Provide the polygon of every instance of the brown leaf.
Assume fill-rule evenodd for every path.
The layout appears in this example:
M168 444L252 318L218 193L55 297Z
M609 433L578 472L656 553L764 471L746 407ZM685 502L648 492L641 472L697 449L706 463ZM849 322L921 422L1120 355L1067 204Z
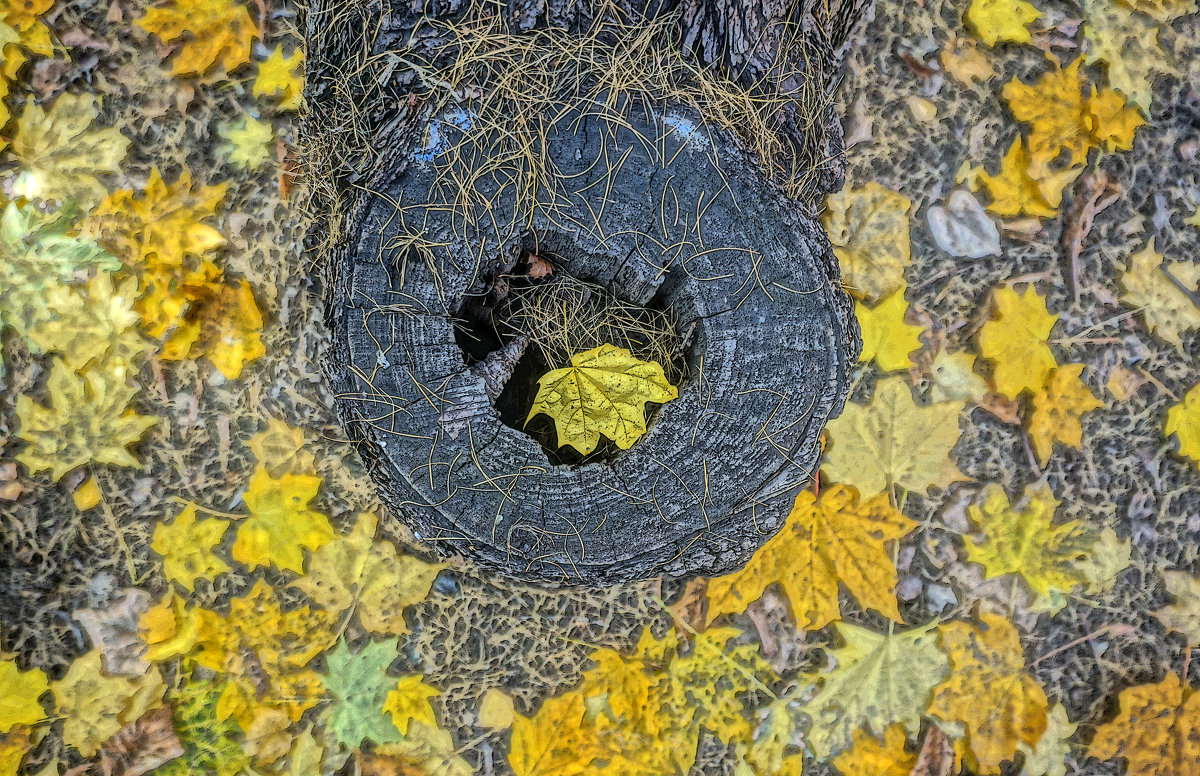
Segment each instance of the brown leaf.
M675 627L680 638L686 639L690 637L689 627L695 631L703 631L706 623L704 609L707 598L707 578L698 577L690 580L685 586L681 594L669 607L676 621Z
M162 706L123 728L102 745L101 755L104 776L141 776L183 755L184 751L173 725L172 712L170 706Z
M1102 170L1095 174L1087 173L1079 179L1079 188L1067 213L1062 238L1062 244L1067 254L1069 265L1071 283L1075 298L1079 300L1079 257L1083 244L1092 228L1095 216L1115 202L1121 193L1121 187L1117 182L1110 179Z
M955 761L955 755L954 744L937 725L929 724L926 729L923 743L916 763L911 772L911 776L950 776L953 772Z

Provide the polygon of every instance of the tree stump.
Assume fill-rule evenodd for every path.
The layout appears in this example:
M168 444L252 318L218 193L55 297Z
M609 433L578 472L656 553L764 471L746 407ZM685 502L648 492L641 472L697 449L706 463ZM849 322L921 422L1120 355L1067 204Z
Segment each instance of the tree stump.
M528 1L488 12L451 1L428 13L414 13L414 4L316 5L310 10L309 139L326 193L317 230L331 343L324 365L344 424L370 468L385 501L425 541L510 576L549 583L606 584L661 575L720 574L740 567L784 522L797 492L816 476L824 424L842 409L859 346L857 325L827 238L811 211L820 196L840 186L840 131L827 102L813 102L812 83L827 86L851 11L818 19L794 3L769 3L729 10L726 2L588 4ZM528 270L532 260L557 282L576 283L669 322L680 398L651 409L648 433L626 451L610 447L583 458L562 455L524 426L539 370L566 365L540 363L520 330L499 334L496 322L514 285L540 288ZM741 68L726 82L777 100L771 126L785 141L776 159L767 159L692 93L686 77L664 88L658 59L638 72L657 87L619 85L608 75L627 64L585 66L539 93L536 84L563 76L562 48L586 41L575 59L593 59L655 24L689 67ZM534 35L527 58L494 65L530 82L519 93L484 75L469 79L455 70L477 44L502 53L524 45ZM817 159L800 184L780 172L779 160ZM650 63L655 43L630 61ZM349 134L359 145L335 148Z

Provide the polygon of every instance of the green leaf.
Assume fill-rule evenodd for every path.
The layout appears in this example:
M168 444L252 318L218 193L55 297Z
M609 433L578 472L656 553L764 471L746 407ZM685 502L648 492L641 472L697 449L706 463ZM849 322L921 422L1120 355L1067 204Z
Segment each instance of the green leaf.
M358 748L367 738L375 744L396 743L403 737L383 709L388 695L396 686L396 680L387 674L387 668L397 655L397 638L381 641L371 641L356 654L351 652L343 639L326 655L327 673L323 678L332 702L322 715L322 722L341 744L349 748Z

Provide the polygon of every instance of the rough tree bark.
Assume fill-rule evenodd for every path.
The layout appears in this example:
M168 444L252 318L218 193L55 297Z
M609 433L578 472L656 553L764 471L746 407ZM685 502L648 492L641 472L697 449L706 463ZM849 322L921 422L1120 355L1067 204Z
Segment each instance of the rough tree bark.
M426 541L506 574L551 583L603 584L658 575L716 574L737 568L782 525L797 491L815 475L824 423L841 410L859 347L857 326L827 239L813 213L817 201L842 183L840 128L827 99L843 43L864 8L861 2L814 6L792 0L512 0L503 4L387 0L357 4L320 0L308 11L310 142L325 216L316 230L332 341L325 367L345 426L359 445L388 505ZM461 327L469 309L486 316L530 252L550 259L557 274L602 286L624 302L669 313L688 366L678 399L656 409L648 433L630 449L579 463L561 463L496 408L501 381L512 373L520 342L511 340L477 363L464 351ZM435 22L490 17L490 30L510 41L548 29L581 36L604 28L601 45L623 46L622 33L658 23L677 58L720 73L748 99L772 100L771 127L785 141L772 159L753 152L753 141L685 101L597 88L582 75L576 97L546 106L535 129L516 104L511 128L494 119L506 115L494 84L448 81L454 63L472 44ZM516 148L526 155L511 168L495 161ZM605 29L604 13L620 19Z

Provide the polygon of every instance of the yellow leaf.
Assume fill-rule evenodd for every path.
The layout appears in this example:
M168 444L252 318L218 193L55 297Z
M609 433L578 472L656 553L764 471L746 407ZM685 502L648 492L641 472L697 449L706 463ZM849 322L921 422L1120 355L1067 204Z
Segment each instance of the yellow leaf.
M240 377L245 364L262 357L266 352L260 336L263 326L263 319L249 283L243 280L235 284L223 286L219 296L210 303L204 314L207 318L207 324L195 346L201 348L212 363L226 378L232 380Z
M268 765L274 763L287 754L291 748L292 740L289 730L292 721L283 710L266 707L259 707L255 711L252 719L245 729L245 741L244 750L257 764Z
M30 726L40 723L46 718L45 712L38 700L49 688L44 672L35 668L28 671L21 671L13 660L0 660L0 733L8 733L15 725Z
M51 56L54 51L49 29L41 17L50 11L54 4L54 0L6 0L0 7L4 22L20 34L19 45L33 54L43 56ZM5 68L5 75L11 79L16 72Z
M964 733L958 744L965 763L983 776L999 775L1001 762L1014 758L1020 744L1035 746L1047 728L1047 699L1040 685L1024 671L1024 656L1017 630L1002 616L983 612L978 626L956 621L941 626L941 645L950 659L951 669L945 681L935 689L929 713L949 726L958 726Z
M163 571L168 580L176 582L189 591L193 591L196 579L213 579L218 575L231 569L225 561L213 554L213 548L220 544L229 525L229 521L212 518L196 521L196 505L190 503L170 524L160 523L156 526L150 546L152 550L163 557Z
M827 450L823 467L832 480L855 486L862 494L873 495L896 485L913 491L924 492L931 486L942 487L965 478L948 455L960 437L959 415L963 407L962 402L944 402L920 407L913 401L911 390L901 377L893 377L879 381L869 407L848 402L842 415L826 426L831 443Z
M1187 639L1189 648L1200 645L1200 579L1182 571L1164 571L1162 575L1167 591L1176 599L1173 603L1153 612L1154 616L1170 631L1182 633Z
M946 44L940 54L940 60L944 70L963 85L970 86L976 81L983 83L995 77L995 72L987 58L979 49L975 41L965 38L956 38Z
M1092 595L1099 595L1112 589L1119 574L1131 565L1131 538L1120 540L1113 529L1107 528L1099 532L1086 558L1076 560L1075 565L1087 582L1086 591Z
M1107 150L1132 150L1136 129L1146 124L1140 113L1126 104L1124 96L1115 90L1106 88L1099 91L1093 86L1086 103L1087 121L1092 138Z
M128 679L107 677L102 673L100 650L94 650L74 660L63 678L50 686L55 698L57 714L64 716L62 736L64 743L75 748L85 757L91 757L97 753L101 744L117 732L124 725L119 716L133 693L134 688Z
M308 776L322 772L321 762L324 754L324 747L318 744L312 734L312 727L311 723L305 730L293 740L288 756L287 768L280 776Z
M477 716L480 726L494 730L502 730L510 728L514 720L514 702L512 697L498 688L493 687L487 690L480 699Z
M228 142L219 148L217 152L226 155L233 164L244 169L255 171L272 158L270 144L273 138L273 130L271 124L251 117L244 117L235 122L228 122L218 127L218 134Z
M254 472L243 498L252 515L239 526L231 557L250 568L271 565L300 574L304 573L304 559L302 548L315 550L334 539L335 535L327 517L309 509L308 505L320 488L321 478L314 475L287 474L280 478L271 478L261 466Z
M918 525L892 507L885 493L860 501L854 488L835 484L823 492L819 500L809 491L801 491L783 529L758 550L742 570L708 581L708 616L710 621L723 614L743 612L748 604L759 598L769 584L778 583L788 599L797 626L802 629L818 629L839 618L838 586L841 582L864 608L874 609L895 621L901 621L894 592L898 578L886 543L904 536Z
M1056 217L1065 188L1084 170L1082 166L1064 168L1055 172L1043 171L1043 178L1032 177L1030 153L1018 136L1002 160L999 174L994 176L984 171L979 174L978 179L993 201L986 208L999 216L1010 217L1025 214L1038 217Z
M1059 316L1048 313L1044 297L1028 286L1020 293L1011 287L997 287L992 294L994 316L985 323L979 333L980 354L994 364L993 381L996 391L1014 400L1024 391L1039 391L1058 364L1048 344L1048 338Z
M139 468L140 464L127 448L139 440L146 430L157 422L157 418L138 416L128 406L138 389L127 385L123 374L112 370L87 371L80 377L60 360L54 359L47 383L49 407L38 406L26 393L17 397L16 411L20 424L17 436L30 444L16 457L33 473L49 469L55 481L74 469L91 462Z
M1043 389L1035 393L1033 399L1033 411L1029 421L1029 434L1040 461L1044 463L1048 460L1056 441L1073 448L1078 450L1082 443L1082 415L1105 405L1098 401L1081 379L1084 364L1070 364L1059 367L1050 374Z
M1045 731L1034 748L1020 743L1019 748L1024 756L1024 764L1021 772L1022 776L1066 776L1067 761L1071 751L1070 741L1078 725L1070 723L1064 707L1057 703L1050 711L1047 717L1048 723Z
M1120 297L1123 303L1140 310L1149 330L1165 341L1182 349L1182 333L1200 327L1200 310L1188 295L1181 290L1171 278L1190 291L1195 293L1200 287L1200 263L1192 261L1180 261L1164 264L1164 256L1155 250L1155 242L1152 238L1139 252L1130 255L1120 278L1121 287L1126 292Z
M31 99L18 121L16 135L12 141L12 149L23 171L15 186L16 193L31 199L73 201L86 210L103 197L107 189L97 176L118 171L130 142L117 128L93 129L99 115L93 95L64 93L58 97L48 112Z
M922 713L928 704L933 688L947 676L949 665L947 658L938 647L938 633L931 625L885 636L848 623L836 623L835 629L843 645L829 652L838 667L820 677L821 689L802 709L813 721L805 738L819 760L850 748L855 730L869 730L881 736L894 723L913 736L920 731Z
M858 297L873 300L888 296L904 286L904 271L911 263L911 248L908 215L911 204L909 199L874 182L870 182L865 187L849 190L844 189L828 197L822 219L841 267L844 283L850 292Z
M972 0L966 14L966 21L971 31L990 47L1000 42L1032 43L1032 38L1026 26L1041 18L1042 14L1037 8L1024 0Z
M1184 686L1178 675L1171 673L1159 683L1128 688L1122 691L1119 698L1120 712L1116 718L1098 727L1088 751L1089 756L1104 760L1120 757L1126 761L1127 776L1174 776L1193 772L1196 763L1200 761L1200 697L1189 687Z
M283 46L277 46L265 61L259 64L258 71L253 87L253 94L256 98L264 96L280 97L279 108L283 110L297 110L301 102L304 84L302 70L304 62L303 50L297 47L289 57L283 57Z
M1196 385L1188 392L1180 403L1174 405L1168 409L1164 430L1165 436L1175 435L1178 445L1178 452L1200 465L1200 385Z
M428 699L441 695L439 691L423 682L420 674L402 677L397 683L396 688L390 691L383 706L383 711L390 715L395 726L403 734L408 735L410 721L419 721L434 728L438 727L437 715Z
M583 743L582 729L586 712L582 695L578 693L569 693L561 697L547 699L534 717L516 714L512 728L508 761L517 776L576 776L584 772L596 757L596 752L589 753Z
M1002 93L1015 117L1030 126L1027 147L1031 161L1029 173L1037 181L1050 171L1050 164L1065 152L1068 164L1077 165L1086 161L1088 151L1095 146L1084 109L1083 80L1079 72L1084 59L1080 57L1064 69L1056 67L1055 71L1043 74L1033 86L1026 85L1015 78L1005 85Z
M840 754L831 761L833 766L845 776L909 776L916 764L917 754L905 752L905 733L902 725L896 724L887 727L882 741L862 728L854 731L852 747Z
M300 474L315 471L315 460L313 454L305 449L306 441L304 431L289 425L279 418L272 418L267 420L267 428L257 433L248 441L247 445L260 465L262 465L272 477L279 477L286 473Z
M172 73L176 75L203 75L219 64L225 74L250 61L252 43L260 34L247 9L235 0L173 0L169 6L149 9L137 23L140 28L156 36L165 43L183 39L172 63Z
M1084 32L1088 65L1104 62L1109 85L1122 93L1145 115L1149 115L1153 92L1152 85L1157 75L1167 71L1164 53L1160 47L1158 26L1142 14L1131 13L1128 6L1113 0L1084 0Z
M804 754L802 749L804 722L798 718L800 710L793 708L799 705L795 700L785 695L773 701L764 712L760 710L759 715L762 719L755 731L751 742L735 742L734 751L739 759L732 776L802 776L804 768Z
M84 293L67 286L51 287L46 298L46 306L50 314L30 331L29 336L44 352L58 352L71 368L80 370L93 361L102 361L108 356L116 363L127 364L144 349L140 336L131 330L139 317L133 308L136 297L136 281L130 278L116 288L108 274L102 272L90 280Z
M9 733L0 736L0 776L21 776L21 763L25 757L34 746L30 728L23 725L15 725ZM57 766L52 773L57 776Z
M969 561L983 565L988 579L1012 573L1020 575L1030 590L1042 600L1068 593L1077 585L1086 582L1086 578L1076 565L1077 560L1088 553L1091 544L1083 526L1077 520L1055 525L1052 520L1059 503L1046 485L1028 486L1025 491L1023 508L1013 508L1002 486L993 484L985 487L978 502L968 507L968 514L983 533L983 540L979 543L969 536L964 539Z
M73 500L77 509L81 511L86 511L98 505L102 499L102 495L99 488L96 484L94 477L90 477L76 489L72 495Z
M932 361L930 373L930 398L932 402L955 401L980 401L987 392L986 382L974 371L975 357L967 352L950 353L942 350Z
M665 403L678 397L678 390L667 381L661 365L634 358L628 350L607 344L572 357L570 367L554 370L539 378L539 389L526 421L542 413L554 418L559 447L570 445L583 455L593 452L601 435L610 439L621 449L628 449L647 430L644 407L647 402Z
M904 321L909 306L904 298L904 289L900 288L873 308L868 308L860 301L855 304L856 315L862 329L863 347L860 357L860 363L875 360L881 370L885 372L906 370L913 366L909 354L921 348L920 336L924 331L923 327L909 324Z
M1134 10L1147 15L1160 22L1170 22L1179 17L1195 13L1198 7L1196 0L1120 0L1123 4Z
M319 548L313 554L308 573L291 583L306 593L311 600L331 612L340 613L353 606L364 629L381 635L399 635L409 631L404 616L404 609L426 598L436 577L444 566L440 564L430 564L409 556L398 557L394 544L386 541L371 541L376 532L377 522L374 516L365 513L360 515L350 535L336 539Z

